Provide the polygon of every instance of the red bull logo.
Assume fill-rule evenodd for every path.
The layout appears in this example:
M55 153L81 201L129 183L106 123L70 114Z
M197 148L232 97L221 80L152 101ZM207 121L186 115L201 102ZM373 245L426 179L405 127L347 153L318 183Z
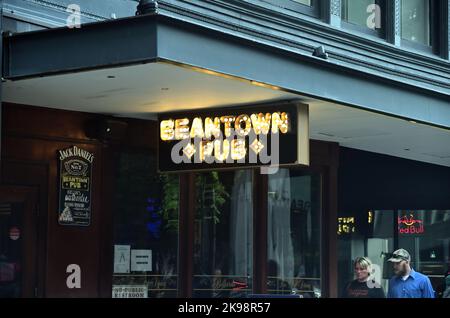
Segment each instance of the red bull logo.
M423 234L424 232L424 225L422 220L416 219L414 218L413 214L410 214L409 217L406 215L400 217L399 215L398 220L398 230L400 234Z

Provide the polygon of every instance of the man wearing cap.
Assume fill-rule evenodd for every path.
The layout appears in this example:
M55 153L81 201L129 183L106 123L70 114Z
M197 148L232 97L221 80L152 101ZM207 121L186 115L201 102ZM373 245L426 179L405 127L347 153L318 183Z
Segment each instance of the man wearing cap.
M410 266L410 262L411 258L409 253L403 249L398 249L393 253L391 258L388 261L393 263L393 267L395 276L391 278L389 283L388 298L434 298L435 296L431 283L428 277L413 270Z

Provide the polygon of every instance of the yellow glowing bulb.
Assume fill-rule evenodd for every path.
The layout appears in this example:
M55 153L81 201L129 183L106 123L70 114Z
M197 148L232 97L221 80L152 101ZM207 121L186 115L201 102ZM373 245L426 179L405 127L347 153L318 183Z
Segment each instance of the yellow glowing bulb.
M190 138L189 133L189 119L185 118L181 119L179 119L175 120L175 139L177 140L181 140Z
M216 160L220 162L222 162L226 160L228 158L230 150L230 145L228 140L223 140L223 142L222 142L219 140L215 140L214 143L214 155ZM222 152L221 149L221 144L222 146Z
M244 136L248 135L251 129L251 122L247 115L243 114L245 115L239 115L235 120L235 129L238 135L243 136ZM245 123L245 127L243 130L241 127L241 123Z
M165 141L169 140L173 140L175 135L174 128L174 121L171 119L167 120L162 120L160 124L160 136L161 140Z
M262 133L266 135L269 133L271 117L271 113L266 113L265 116L262 112L258 114L253 114L251 115L251 119L253 127L255 134L259 135L260 134Z
M272 115L272 133L278 133L278 130L285 134L288 130L288 126L289 122L288 119L288 115L284 112L280 113L275 111Z
M246 154L246 152L245 141L244 141L240 139L233 139L231 142L231 158L234 160L239 160L244 158Z

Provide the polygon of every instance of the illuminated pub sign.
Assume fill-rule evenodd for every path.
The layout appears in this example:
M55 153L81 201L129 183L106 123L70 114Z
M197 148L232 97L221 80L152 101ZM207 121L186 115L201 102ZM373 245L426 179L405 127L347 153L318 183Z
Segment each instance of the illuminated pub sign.
M356 228L355 223L355 217L339 217L338 220L338 229L337 234L340 235L346 234L350 234L354 233Z
M295 164L309 165L309 147L308 106L299 103L285 102L276 104L233 108L212 109L186 113L166 113L159 116L158 168L162 172L205 169L215 169L262 166L273 166Z

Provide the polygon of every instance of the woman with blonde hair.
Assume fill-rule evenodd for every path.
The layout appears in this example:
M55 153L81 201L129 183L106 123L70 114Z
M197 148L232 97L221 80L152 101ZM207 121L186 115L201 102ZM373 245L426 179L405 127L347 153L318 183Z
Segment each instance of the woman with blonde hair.
M354 267L355 279L347 285L344 294L344 298L385 298L385 294L383 288L378 284L374 282L371 276L372 272L372 263L369 258L365 257L357 257L353 263Z

